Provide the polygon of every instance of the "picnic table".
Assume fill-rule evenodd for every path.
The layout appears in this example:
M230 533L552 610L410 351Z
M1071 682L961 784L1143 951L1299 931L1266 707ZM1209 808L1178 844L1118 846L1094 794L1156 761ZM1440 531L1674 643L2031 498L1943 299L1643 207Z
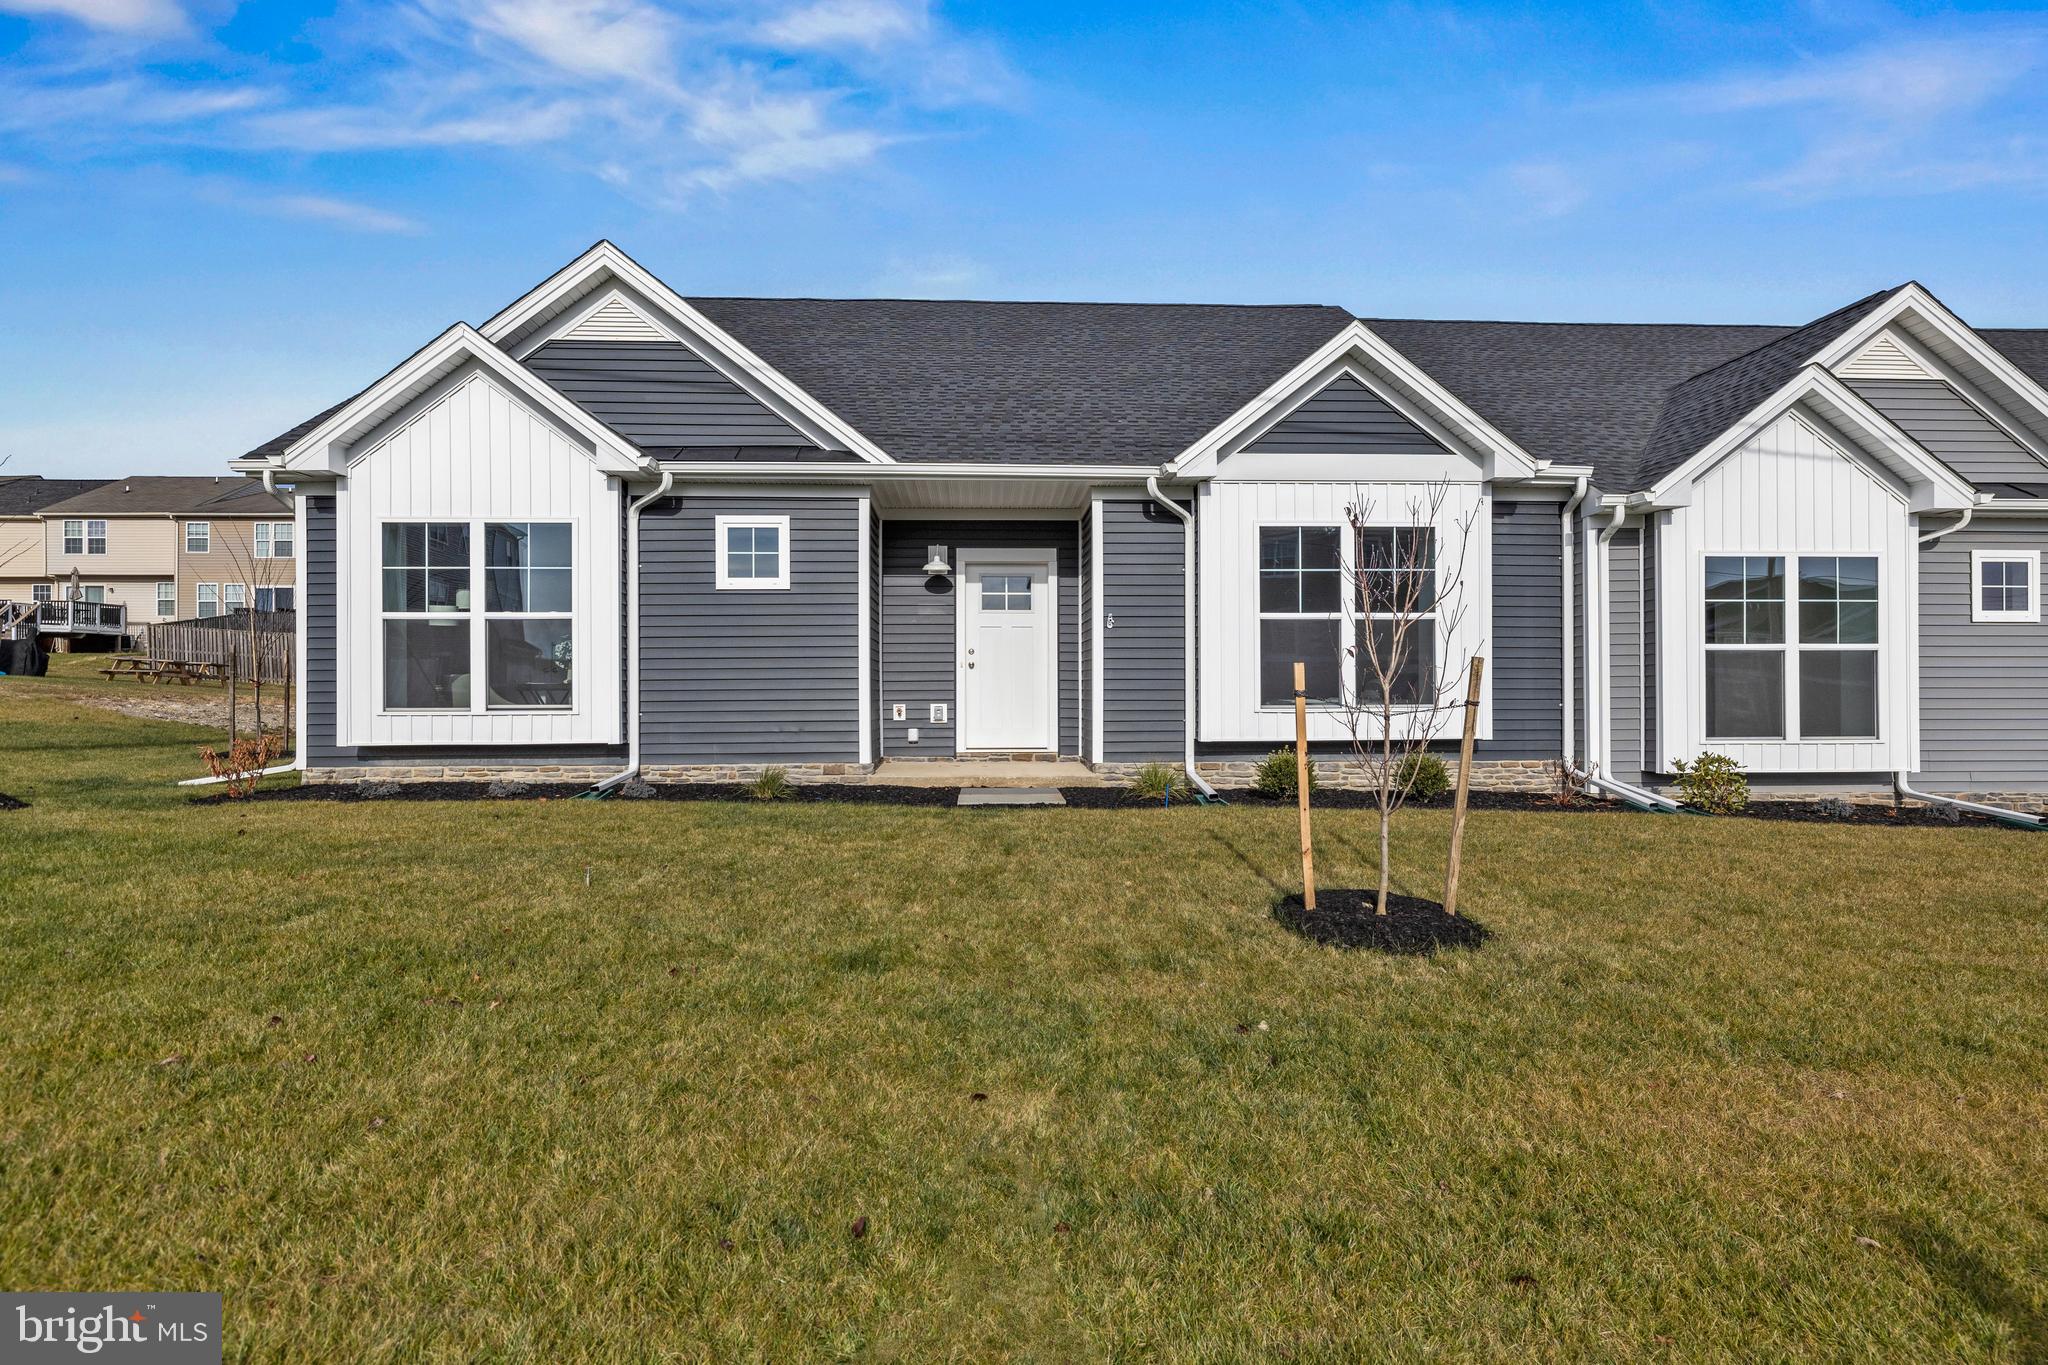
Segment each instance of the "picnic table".
M226 678L225 665L216 662L187 660L155 659L139 656L116 656L111 661L111 666L100 671L109 678L127 678L156 683L176 681L189 685L195 682L223 682Z

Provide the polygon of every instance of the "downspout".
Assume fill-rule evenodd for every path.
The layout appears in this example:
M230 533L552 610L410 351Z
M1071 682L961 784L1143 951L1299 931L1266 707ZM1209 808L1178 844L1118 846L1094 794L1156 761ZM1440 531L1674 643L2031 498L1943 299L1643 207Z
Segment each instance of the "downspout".
M626 766L619 772L597 783L584 796L598 800L638 775L641 764L640 677L637 657L640 626L639 600L640 586L638 543L640 513L649 504L667 495L674 484L674 471L663 469L656 489L629 504L626 515L627 545L627 604L623 653L628 678L628 705L627 724L629 749Z
M2020 827L2036 829L2048 828L2048 821L2037 815L1918 791L1908 784L1906 771L1894 773L1895 795L1899 798L1907 798L1934 805L1940 805L1981 814ZM1962 530L1970 524L1976 510L1974 505L1964 509L1959 520L1952 525L1920 536L1917 543L1925 546Z
M1155 501L1178 517L1183 523L1184 607L1184 769L1188 778L1204 799L1215 799L1218 792L1197 773L1195 752L1196 690L1195 548L1193 514L1162 493L1156 474L1146 480L1147 491Z
M1577 478L1572 493L1561 514L1562 582L1563 697L1561 755L1567 769L1576 771L1575 732L1576 728L1575 607L1578 603L1578 592L1574 582L1575 538L1574 517L1588 490L1590 478L1582 475Z
M295 754L290 762L261 769L255 776L260 778L304 769L304 744L303 723L295 723ZM185 786L214 785L232 780L226 776L208 776L199 778L182 780L176 785ZM276 471L274 466L266 465L261 474L261 484L267 494L277 496L274 481ZM293 706L297 707L297 697L293 698ZM294 687L304 685L300 679ZM298 722L299 718L295 716L293 721Z
M1589 656L1584 667L1587 686L1587 752L1583 766L1573 761L1568 741L1566 767L1589 791L1604 794L1645 811L1677 812L1683 808L1676 800L1630 782L1620 780L1604 771L1608 715L1606 644L1609 630L1607 593L1608 545L1627 520L1627 505L1618 504L1588 553L1585 574L1589 645ZM1571 645L1569 628L1567 632L1567 659Z

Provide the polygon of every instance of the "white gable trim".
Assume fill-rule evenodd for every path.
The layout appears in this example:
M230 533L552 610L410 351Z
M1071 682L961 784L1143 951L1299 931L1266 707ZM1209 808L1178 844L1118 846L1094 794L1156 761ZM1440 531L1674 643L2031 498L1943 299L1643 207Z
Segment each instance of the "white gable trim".
M567 325L558 330L551 330L515 352L522 361L546 340L565 340L603 342L667 341L673 337L620 289L596 292L574 313Z
M1488 478L1526 478L1538 473L1542 465L1362 323L1354 320L1275 382L1168 464L1168 475L1195 478L1211 476L1224 453L1241 445L1254 433L1262 434L1340 373L1350 372L1399 412L1449 448L1477 456Z
M606 474L631 475L646 473L647 465L634 446L528 370L466 324L458 322L289 447L280 458L284 469L343 473L353 445L395 413L461 367L472 362L505 387L559 423L578 440L579 447Z
M873 463L894 463L892 457L713 322L613 244L603 240L481 326L481 334L516 351L525 350L530 333L600 289L606 279L616 279L668 316L667 331L826 449L846 449Z
M1818 364L1810 364L1777 392L1660 480L1641 499L1652 507L1683 506L1690 501L1690 486L1702 475L1798 405L1812 410L1824 426L1845 436L1909 486L1913 511L1956 510L1976 504L1977 490Z
M1900 346L1897 334L1888 331L1880 334L1857 353L1837 368L1837 374L1844 379L1891 380L1924 380L1934 378L1912 355Z
M1921 330L1964 355L1970 363L1980 367L1994 384L2010 393L2021 409L2010 414L2044 440L2048 440L2048 389L2014 365L1917 283L1910 283L1814 357L1814 362L1833 371L1885 331L1894 329L1919 346L1914 358L1921 359L1932 352L1924 338L1913 334Z
M1944 382L1991 424L2038 459L2048 464L2048 439L2028 428L1969 379L1954 369L1949 363L1926 348L1924 344L1903 329L1894 328L1882 335L1924 371L1922 378Z

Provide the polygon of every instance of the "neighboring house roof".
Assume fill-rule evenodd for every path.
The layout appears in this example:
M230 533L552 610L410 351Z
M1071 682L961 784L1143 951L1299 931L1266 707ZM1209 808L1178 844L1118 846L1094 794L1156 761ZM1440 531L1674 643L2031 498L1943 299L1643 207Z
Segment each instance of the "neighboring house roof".
M0 516L23 516L38 513L55 504L101 486L106 481L95 479L51 479L31 475L0 478Z
M259 484L241 478L205 476L138 476L96 483L76 495L42 508L45 515L175 515L247 517L290 515L291 509L288 501L265 492Z
M1350 314L1336 307L727 298L689 298L688 302L900 462L964 461L1036 464L1158 464L1175 458L1351 322Z

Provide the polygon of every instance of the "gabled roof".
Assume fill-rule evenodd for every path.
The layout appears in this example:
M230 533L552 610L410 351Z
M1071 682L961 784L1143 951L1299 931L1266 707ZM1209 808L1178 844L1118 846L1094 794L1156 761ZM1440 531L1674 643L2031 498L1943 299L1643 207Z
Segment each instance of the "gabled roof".
M135 476L111 481L94 481L85 491L41 509L47 515L209 515L221 517L290 516L290 503L265 492L259 484L228 476Z
M1699 374L1672 389L1639 458L1629 487L1646 489L1691 458L1791 381L1817 352L1879 306L1897 290L1889 288L1859 300Z
M989 461L1031 464L1158 464L1172 460L1353 321L1343 309L1314 305L1099 304L965 301L697 298L688 301L901 462Z
M50 479L34 475L0 476L0 516L22 516L35 514L58 502L77 496L100 486L107 481L98 479Z

